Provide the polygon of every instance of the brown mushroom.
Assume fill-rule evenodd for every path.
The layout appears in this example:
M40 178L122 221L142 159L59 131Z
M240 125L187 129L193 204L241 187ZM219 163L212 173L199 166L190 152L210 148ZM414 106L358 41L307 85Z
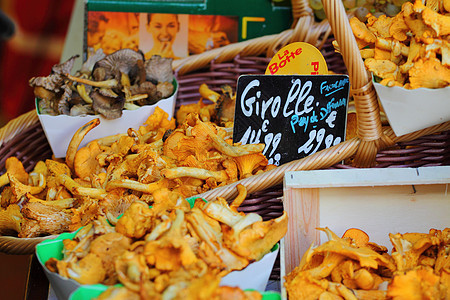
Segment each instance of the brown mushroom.
M95 80L98 81L105 80L113 78L120 82L121 78L121 73L126 73L130 78L132 82L132 78L136 77L139 71L138 68L138 61L140 60L144 61L144 57L141 52L138 52L131 49L121 49L117 51L108 55L104 58L96 62L93 68L92 74Z
M153 55L151 58L145 61L146 79L149 81L153 81L157 83L160 82L168 82L172 83L174 77L172 67L172 63L173 59L169 58L165 58L158 55Z
M116 119L122 116L122 112L125 104L125 99L119 96L115 98L107 96L102 95L99 91L95 90L90 95L93 101L93 108L95 112L100 114L107 119Z

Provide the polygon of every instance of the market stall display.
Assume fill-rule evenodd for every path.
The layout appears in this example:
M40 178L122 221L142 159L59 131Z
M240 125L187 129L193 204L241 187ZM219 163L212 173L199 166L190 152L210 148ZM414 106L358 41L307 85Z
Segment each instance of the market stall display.
M172 59L164 58L157 55L145 60L142 53L126 48L107 55L100 49L86 61L74 75L72 69L77 55L60 64L54 65L50 75L30 78L29 84L33 88L36 99L36 109L38 116L54 154L55 158L64 158L72 135L84 124L96 118L100 118L101 123L96 130L85 136L82 146L95 139L122 133L123 127L137 129L158 107L168 113L169 118L173 117L178 86L172 70Z
M381 15L394 16L399 12L403 3L411 0L388 0L384 1L358 0L342 0L343 5L348 14L354 15L362 21L366 20L367 14L371 13L377 15L377 16ZM327 18L322 2L318 0L309 0L309 3L314 12L315 17L320 20L323 20Z
M386 86L401 86L407 89L426 88L440 88L447 87L450 83L448 46L446 41L450 32L446 27L449 20L445 14L447 9L437 3L427 2L425 7L421 0L413 2L407 2L401 7L401 11L394 17L387 17L383 15L378 17L368 14L367 22L362 22L354 17L349 21L366 67L374 75L376 82Z
M259 210L263 216L272 219L282 211L279 189L286 171L322 169L330 168L379 167L387 166L393 161L397 161L397 166L448 164L447 152L450 123L446 122L409 134L397 136L389 126L383 126L380 120L380 109L373 84L366 71L355 42L345 12L341 12L333 1L324 1L324 9L329 12L328 22L315 23L311 9L305 1L292 1L295 20L293 28L276 35L262 37L212 50L198 55L175 61L173 67L180 87L179 92L179 101L189 98L199 99L197 92L200 83L205 83L217 92L224 83L234 83L240 74L265 70L268 61L266 57L271 57L279 47L290 42L302 40L320 47L326 43L332 30L339 44L350 78L357 116L357 132L356 137L297 161L290 162L276 168L203 192L200 196L211 202L220 196L229 201L237 196L236 187L240 183L246 188L249 195L258 195L255 200L246 197L244 204L258 203L258 209L250 208L250 210ZM19 134L20 130L36 123L36 115L30 113L13 122L2 131L5 143ZM267 189L277 189L277 194L269 199L262 197ZM7 242L3 248L7 250L11 243ZM12 243L18 243L17 238ZM340 164L344 160L344 165Z
M103 286L95 285L93 286L83 286L79 288L73 293L71 295L70 300L82 300L93 299L101 295L107 289ZM266 291L257 293L254 291L244 291L244 293L239 292L238 295L234 294L231 296L236 297L253 296L258 298L256 299L267 300L280 300L281 298L280 294L276 292L272 291ZM120 296L120 290L110 289L111 292L115 291ZM103 295L107 297L107 294Z
M388 233L393 247L392 253L388 253L388 248L369 241L369 236L362 230L355 228L349 229L341 238L328 228L317 228L327 233L329 240L305 253L303 263L286 276L285 286L290 299L316 299L327 296L348 299L446 299L449 294L450 275L448 267L449 259L447 254L450 242L450 228L440 229L430 229L428 233L409 232L405 233Z
M367 70L373 75L374 85L391 127L398 136L409 133L450 120L450 110L447 110L450 79L450 56L448 38L450 33L446 27L450 20L445 14L446 10L443 4L428 1L425 6L421 1L403 3L400 13L393 17L367 15L367 19L364 23L353 17L349 21ZM427 99L429 105L423 106L423 99ZM417 122L409 122L413 118Z
M323 293L323 297L332 295L345 298L353 294L356 299L420 299L427 293L432 294L431 299L445 298L448 291L448 262L449 224L448 213L450 209L449 196L446 191L450 182L450 166L439 166L438 167L295 171L286 173L284 206L289 216L287 233L281 244L283 256L281 270L284 282L283 297L291 299L316 299ZM422 285L415 280L420 273L428 274L422 279L428 283ZM408 294L414 289L415 295Z
M140 200L152 205L160 191L167 189L187 198L219 186L228 184L274 168L262 154L264 144L241 145L229 143L230 135L226 127L220 127L207 119L203 122L197 113L185 113L181 123L176 126L174 118L168 120L168 114L157 106L155 112L136 130L129 128L127 134L108 136L95 140L80 148L81 143L88 132L95 129L101 122L98 118L87 123L73 135L64 160L50 159L39 161L30 173L26 172L21 162L15 157L8 158L6 162L7 173L2 175L2 186L6 185L2 193L2 206L7 210L2 213L5 217L0 227L4 234L15 229L19 237L29 238L75 230L102 215L116 218L135 201ZM213 107L208 116L215 116ZM181 107L178 112L180 116L185 109Z
M240 213L235 210L244 197L240 196L230 205L223 201L207 202L200 198L185 199L173 194L174 202L161 201L149 208L147 204L142 202L134 202L112 227L105 219L96 221L82 228L73 234L65 234L55 240L44 241L37 246L38 259L46 269L46 274L60 297L66 298L76 287L101 283L106 286L123 285L131 295L137 293L152 295L179 295L186 292L194 298L201 296L202 290L187 288L205 280L244 289L264 290L278 249L277 243L287 230L287 218L285 214L277 219L265 221L255 213L246 214ZM210 289L205 295L216 292L217 285L211 284ZM242 279L246 276L258 278L247 283ZM226 278L232 274L234 278Z

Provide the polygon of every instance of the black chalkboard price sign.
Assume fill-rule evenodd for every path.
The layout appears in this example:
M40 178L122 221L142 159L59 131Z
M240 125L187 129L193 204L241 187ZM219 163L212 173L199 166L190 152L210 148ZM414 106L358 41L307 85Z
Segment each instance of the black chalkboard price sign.
M347 75L241 75L238 80L237 84L233 142L245 144L265 143L265 148L263 153L268 159L270 164L280 165L290 161L302 158L342 142L345 138L347 107L349 92L349 79Z

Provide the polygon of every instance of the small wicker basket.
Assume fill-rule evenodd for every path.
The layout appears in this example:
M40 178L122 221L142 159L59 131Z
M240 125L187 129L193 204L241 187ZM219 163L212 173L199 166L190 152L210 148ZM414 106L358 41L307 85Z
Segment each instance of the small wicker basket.
M411 167L445 165L450 165L450 122L445 123L403 136L397 137L389 126L383 127L380 118L380 109L373 85L364 67L348 21L348 17L340 0L323 0L324 7L330 21L316 22L307 0L292 0L292 9L294 20L292 28L275 35L266 36L234 44L182 59L174 61L174 70L179 83L177 106L198 101L201 97L198 91L200 84L205 83L215 90L219 90L221 85L228 84L235 89L238 76L242 74L264 74L267 64L278 49L292 42L301 41L311 43L321 50L331 70L337 73L348 73L350 77L352 95L354 99L357 115L357 137L351 139L302 159L285 164L275 169L199 195L210 201L219 196L232 200L236 195L236 186L239 182L247 187L249 195L240 208L242 211L259 213L265 220L280 216L283 212L282 197L282 182L285 171L334 168L375 167ZM0 130L0 173L5 173L5 160L11 156L16 156L22 161L27 171L31 170L37 161L52 157L51 151L35 111L31 111L11 121ZM37 243L49 237L43 237L28 239L0 236L0 252L11 254L32 254ZM335 38L339 42L342 55L335 52L331 42Z

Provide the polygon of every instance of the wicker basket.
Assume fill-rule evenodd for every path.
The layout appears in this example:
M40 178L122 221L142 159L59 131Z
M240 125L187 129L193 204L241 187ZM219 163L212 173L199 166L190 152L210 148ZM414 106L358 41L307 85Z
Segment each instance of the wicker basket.
M177 106L188 103L197 102L200 98L198 91L200 84L205 83L217 91L222 84L228 84L235 88L237 79L241 74L263 74L268 63L277 50L291 42L300 41L309 42L321 50L331 70L337 73L349 73L358 119L357 137L299 160L288 163L268 172L242 180L238 182L206 192L200 195L206 199L211 200L219 196L229 199L236 197L236 187L238 183L245 185L249 193L241 208L242 211L259 213L266 220L280 216L283 211L281 185L285 171L333 168L376 167L400 167L438 165L448 165L450 161L449 145L450 141L450 122L431 127L405 136L397 137L389 127L382 127L380 119L380 110L374 88L365 69L348 22L348 18L340 0L324 0L324 6L330 22L315 23L313 13L306 0L292 0L292 7L294 22L292 28L279 34L262 37L230 45L183 59L174 62L174 70L180 86L178 95ZM0 130L0 173L5 172L4 164L7 157L16 156L22 161L27 171L31 170L37 161L51 157L51 151L35 111L31 111L11 121ZM0 240L0 251L9 254L33 254L35 244L48 237L25 239L2 236ZM339 43L342 55L335 53L331 43L335 36Z
M267 36L231 45L186 58L175 62L175 70L181 86L188 85L180 89L180 100L198 98L198 86L204 82L216 88L224 83L234 85L239 74L264 73L267 63L277 50L292 42L303 41L310 43L321 49L331 70L340 73L347 71L350 78L351 90L357 114L357 137L299 160L287 163L271 171L244 179L238 182L200 194L209 201L219 196L231 199L237 195L235 187L238 183L245 185L250 194L281 184L285 171L332 168L375 167L409 167L446 165L450 164L449 141L450 121L409 134L397 137L389 126L382 126L380 108L375 90L371 78L366 70L348 21L348 16L340 0L322 0L329 21L315 22L313 13L306 0L292 0L294 21L292 28L277 35ZM334 37L339 42L341 57L330 48L330 40ZM346 68L341 65L342 60Z

